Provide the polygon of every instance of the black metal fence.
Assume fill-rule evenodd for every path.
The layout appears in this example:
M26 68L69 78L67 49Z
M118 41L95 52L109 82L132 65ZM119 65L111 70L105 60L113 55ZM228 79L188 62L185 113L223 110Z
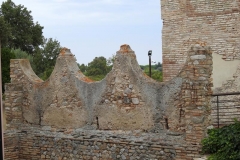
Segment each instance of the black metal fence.
M218 93L212 94L212 108L211 106L212 112L211 112L213 124L214 125L218 127L233 123L234 121L234 119L240 120L240 92L230 92L226 93Z

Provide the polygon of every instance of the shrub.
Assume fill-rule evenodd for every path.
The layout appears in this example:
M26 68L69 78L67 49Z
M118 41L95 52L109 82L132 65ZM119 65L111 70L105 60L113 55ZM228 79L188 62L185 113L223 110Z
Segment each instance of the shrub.
M235 119L235 123L218 129L212 129L208 130L208 137L202 140L202 144L203 146L202 150L204 154L213 154L207 159L212 160L240 160L240 122L236 120Z

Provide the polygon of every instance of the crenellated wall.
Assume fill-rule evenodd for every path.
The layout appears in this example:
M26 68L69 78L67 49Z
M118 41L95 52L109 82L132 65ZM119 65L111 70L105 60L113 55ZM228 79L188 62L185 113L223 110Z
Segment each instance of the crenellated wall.
M104 79L98 82L94 82L82 74L77 65L75 58L69 49L64 48L59 55L57 59L56 65L49 79L44 82L36 76L27 60L11 60L11 83L6 85L6 97L5 106L7 125L7 130L4 137L7 141L13 134L18 142L18 147L14 150L20 159L44 159L63 158L72 159L76 158L83 159L90 159L90 157L95 157L95 159L136 159L136 154L141 154L144 158L157 159L191 159L194 157L199 157L200 146L200 142L206 133L206 128L210 125L209 118L210 97L212 82L211 78L212 70L212 53L209 47L197 45L193 46L187 53L187 60L181 72L169 82L160 83L152 79L143 73L136 60L136 55L129 45L122 45L117 53L112 70ZM10 143L5 145L7 159L15 159L8 154L12 150L16 143ZM101 145L106 146L101 149ZM87 133L82 136L83 132ZM108 134L109 136L102 136Z

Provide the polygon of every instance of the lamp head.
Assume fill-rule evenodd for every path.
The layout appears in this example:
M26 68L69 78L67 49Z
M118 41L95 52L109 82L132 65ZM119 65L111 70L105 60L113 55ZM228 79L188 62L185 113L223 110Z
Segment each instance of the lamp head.
M152 54L152 50L149 50L148 52L148 56L151 56Z

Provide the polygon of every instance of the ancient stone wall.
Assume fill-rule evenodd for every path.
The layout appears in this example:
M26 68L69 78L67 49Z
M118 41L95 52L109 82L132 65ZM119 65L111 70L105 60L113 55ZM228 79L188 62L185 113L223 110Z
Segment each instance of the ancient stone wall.
M19 146L21 145L20 143L19 132L11 130L12 131L4 131L4 155L5 159L11 160L13 159L17 159L15 160L19 159L20 152L19 151Z
M100 159L104 160L107 159L126 159L130 160L143 159L160 159L164 160L175 159L181 160L186 159L192 159L192 157L201 157L198 155L199 145L187 145L182 137L178 135L171 135L171 133L165 134L148 134L138 131L131 132L129 131L98 131L78 129L74 130L63 129L59 129L48 127L29 127L25 130L17 134L19 139L18 147L17 150L19 154L15 155L16 149L14 148L7 148L5 156L7 160L18 159L37 159L35 160L44 159L91 159L95 160ZM9 134L5 133L5 140L11 140L6 137Z
M212 83L211 75L212 73L212 53L210 48L205 46L195 45L186 53L188 57L182 71L175 78L168 82L161 83L154 80L143 73L136 60L136 55L129 45L122 45L116 55L112 71L101 81L97 82L92 82L88 77L84 76L78 68L75 57L71 53L69 49L64 48L59 55L54 70L49 79L44 82L38 78L32 70L28 61L24 60L11 60L11 83L6 85L6 98L5 105L7 124L7 130L5 134L6 140L13 135L17 141L16 154L19 153L17 159L44 159L63 158L72 159L76 158L85 159L92 157L96 159L136 159L139 155L146 158L154 159L191 159L194 157L199 157L200 145L201 140L206 134L206 129L210 124L209 118L210 112L210 99ZM13 159L9 153L16 144L12 143L5 145L6 153L6 158ZM101 148L102 144L106 147ZM88 134L82 135L83 132Z
M202 1L194 0L161 0L161 8L163 23L162 37L163 55L163 73L164 81L168 81L177 75L182 68L186 60L187 55L187 51L193 44L198 43L201 45L205 45L206 44L212 48L213 54L217 54L222 55L222 59L228 61L239 60L240 56L240 29L239 25L240 13L240 5L239 1L233 0L221 0L217 1L201 0ZM216 72L224 72L221 70L216 70Z
M152 79L145 75L137 63L135 54L128 45L123 45L117 53L114 65L112 70L102 81L96 82L92 82L79 71L75 57L66 49L61 52L57 60L56 65L49 79L44 82L38 78L32 70L27 60L11 60L11 84L6 84L6 114L10 116L7 120L8 127L16 127L23 122L38 125L42 125L55 126L59 128L78 128L82 127L96 129L102 129L111 130L115 129L132 130L138 129L149 130L159 132L164 129L165 122L163 117L173 110L175 100L173 95L180 91L182 82L180 77L176 78L169 83L160 83ZM16 113L19 117L14 116Z
M199 45L195 45L197 46L192 47L188 52L187 62L180 73L179 77L180 76L186 81L182 84L180 96L181 101L177 104L179 109L180 117L181 124L186 132L186 141L192 144L199 144L201 139L203 139L206 135L206 128L211 124L209 116L211 112L210 102L211 98L210 96L212 93L211 86L212 88L212 81L211 77L212 69L212 52L210 48L205 46L205 48Z

